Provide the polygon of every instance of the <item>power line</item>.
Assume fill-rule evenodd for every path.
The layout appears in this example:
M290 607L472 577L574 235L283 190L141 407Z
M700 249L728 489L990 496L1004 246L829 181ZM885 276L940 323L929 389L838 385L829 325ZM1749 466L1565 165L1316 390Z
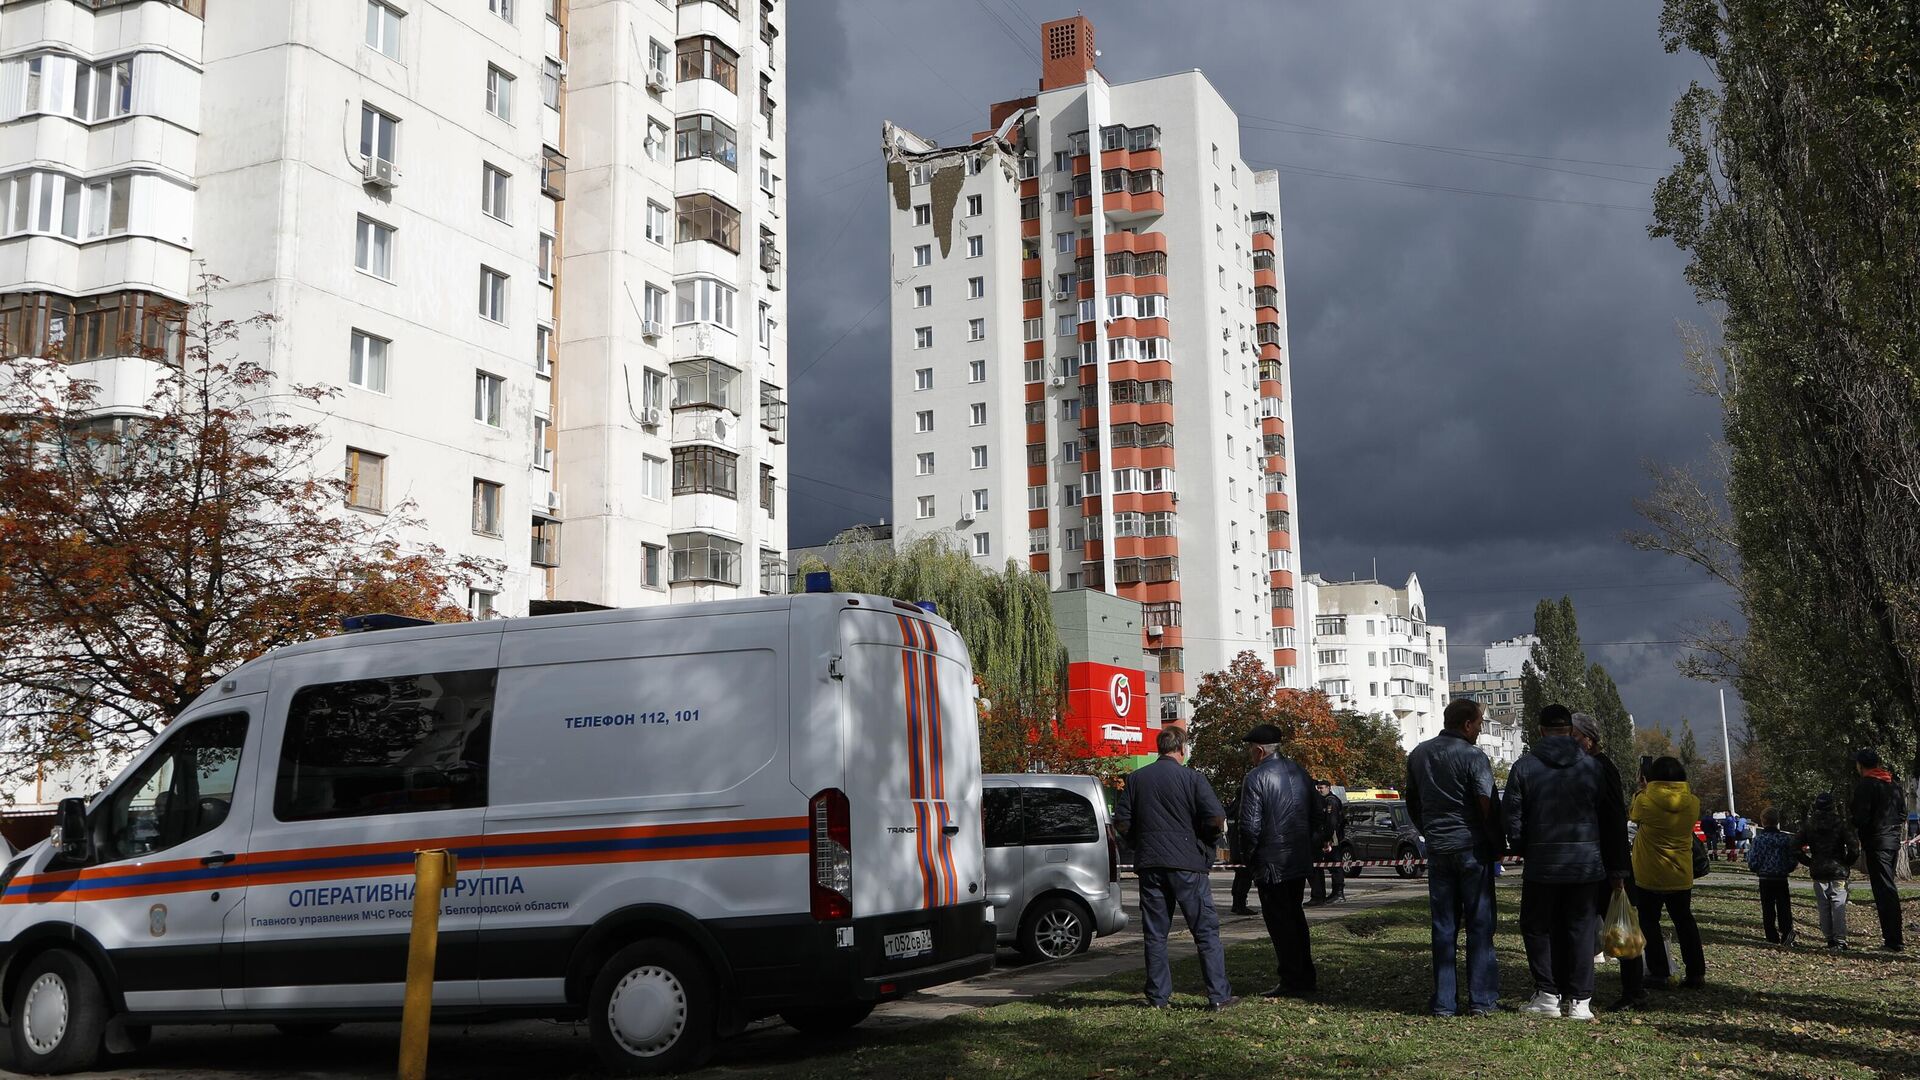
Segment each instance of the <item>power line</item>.
M891 496L885 496L818 478L789 468L786 474L791 478L803 480L874 500L891 505Z
M1628 211L1643 214L1649 213L1649 207L1587 201L1423 183L1401 179L1340 172L1281 162L1250 161L1249 164L1295 174L1333 179L1376 183L1385 185L1484 197L1502 198L1541 203L1551 203Z
M807 373L829 353L866 322L890 297L889 289L871 306L863 316L831 343L817 354L803 367L795 372L792 381L796 381Z
M1025 39L1007 23L1005 17L993 8L984 0L976 0L977 4L1000 29L1015 42L1016 46L1038 66L1041 64L1041 58Z
M1524 158L1540 161L1555 161L1564 163L1657 172L1664 171L1663 167L1589 159L1572 158L1470 148L1440 144L1422 143L1371 136L1277 118L1245 115L1241 121L1252 120L1298 128L1300 134L1315 134L1448 153L1473 155L1487 157Z

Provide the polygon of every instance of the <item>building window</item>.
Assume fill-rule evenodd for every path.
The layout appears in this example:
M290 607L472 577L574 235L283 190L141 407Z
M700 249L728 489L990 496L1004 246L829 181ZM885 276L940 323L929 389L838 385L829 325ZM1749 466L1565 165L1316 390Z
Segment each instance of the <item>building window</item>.
M674 383L674 408L697 407L723 408L738 413L738 381L741 373L715 359L695 359L672 364Z
M363 216L357 219L355 258L355 268L384 280L392 280L392 254L394 229Z
M931 224L931 205L922 203L912 207L915 226L926 226Z
M1077 234L1073 231L1064 231L1056 233L1056 252L1064 254L1070 254L1075 252L1077 247Z
M533 422L532 461L534 468L544 471L550 471L552 463L552 449L548 446L549 436L552 425L551 421L546 417L534 415Z
M969 195L966 200L966 217L977 217L983 215L983 198L979 195Z
M932 410L922 410L915 413L915 433L927 433L932 431L934 426Z
M554 279L554 262L556 239L552 233L542 232L538 242L537 264L538 280L544 284L552 284Z
M1045 380L1045 360L1028 360L1023 362L1023 375L1025 383L1038 383Z
M924 349L932 347L933 341L933 331L931 327L921 327L914 330L915 349Z
M716 447L698 445L673 448L673 494L678 495L711 494L737 499L738 455Z
M543 145L540 167L540 181L542 194L556 200L565 200L566 158L555 148Z
M1047 510L1047 503L1048 489L1046 485L1037 485L1028 487L1029 499L1029 510Z
M672 582L712 583L739 586L741 544L721 537L697 532L670 536L672 556Z
M641 493L644 498L656 501L665 501L668 493L666 459L651 455L643 455L643 467L641 481Z
M508 22L513 22L513 0L487 0L488 8L491 13Z
M913 266L922 267L930 265L931 259L931 245L916 245L913 250Z
M971 469L984 469L988 467L988 453L985 445L971 447Z
M759 488L759 504L770 520L776 517L776 497L777 485L773 467L763 463L760 467Z
M542 99L544 106L557 110L560 106L560 100L563 76L561 62L549 56L543 60L541 79Z
M509 215L511 182L509 174L493 165L483 165L483 182L482 205L483 213L499 221L509 222Z
M917 286L914 290L914 307L918 308L930 306L932 302L932 286Z
M643 150L648 158L657 163L665 163L667 159L669 136L669 129L667 125L650 117L647 122L647 134L643 142Z
M924 495L917 498L916 507L916 516L920 519L927 519L933 517L935 512L935 497L931 495Z
M679 196L676 202L677 242L707 241L736 254L740 251L739 239L740 215L737 209L711 195L705 194Z
M969 320L969 341L981 341L986 337L985 318L977 318Z
M369 105L362 104L359 151L363 161L393 163L396 159L397 133L399 120Z
M650 39L648 48L649 70L662 73L662 81L672 65L673 50L666 45L656 39Z
M684 82L702 79L709 79L717 82L728 90L737 93L738 53L717 39L709 36L696 36L677 41L677 81Z
M399 58L400 38L401 13L379 0L367 0L365 45L393 60Z
M550 379L552 374L552 357L553 331L551 327L542 325L536 327L535 373L538 378Z
M470 588L467 608L471 618L478 621L492 618L495 612L496 592L474 588Z
M675 288L676 299L675 318L676 325L698 322L712 323L731 331L735 329L737 290L713 278L700 277L677 282Z
M474 382L473 417L476 421L495 427L501 427L504 390L504 378L482 371L476 371Z
M480 271L479 294L479 312L482 317L494 322L504 324L506 320L508 276L496 270L483 266Z
M349 385L381 393L386 393L388 360L390 341L356 329L351 332L348 380Z
M666 207L649 201L646 209L645 232L646 239L664 246L670 242L670 235L668 223L669 212Z
M989 489L972 489L972 508L975 513L983 513L989 511Z
M985 532L977 532L972 535L972 552L975 557L984 557L991 555L990 534Z
M788 592L788 582L787 565L785 559L775 552L763 548L760 552L760 592L764 595L779 595Z
M984 383L986 378L986 361L982 360L969 361L969 383Z
M363 510L384 511L384 499L386 456L350 447L346 450L345 471L345 500L347 506Z
M662 557L665 550L661 545L643 544L643 587L655 589L663 589L662 572Z
M502 502L503 488L501 484L476 478L472 486L472 531L478 534L491 537L502 537Z
M915 391L931 390L933 386L933 368L922 368L915 371Z
M935 470L935 458L933 452L924 452L916 454L916 475L932 475Z
M985 403L973 403L970 407L970 426L984 426L987 421L987 408Z
M675 124L676 138L676 160L712 159L737 172L737 136L734 127L715 117L704 113L679 117Z
M771 198L777 196L779 177L775 171L774 164L775 158L762 150L759 160L758 180L760 189Z
M512 90L515 78L499 68L489 64L486 79L485 107L487 111L503 121L512 122Z
M967 258L977 258L984 255L984 242L983 237L976 235L967 237Z
M1046 553L1048 549L1049 532L1044 528L1029 529L1029 554L1035 554Z
M1023 341L1032 342L1041 340L1044 335L1044 322L1041 317L1023 319Z

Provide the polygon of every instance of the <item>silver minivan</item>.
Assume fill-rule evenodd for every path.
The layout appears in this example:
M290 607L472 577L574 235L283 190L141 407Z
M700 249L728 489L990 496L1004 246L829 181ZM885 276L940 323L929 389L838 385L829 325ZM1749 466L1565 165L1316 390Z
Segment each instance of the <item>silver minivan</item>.
M985 774L982 807L988 900L993 904L999 944L1015 946L1033 960L1058 959L1086 951L1095 937L1123 931L1129 921L1121 901L1118 848L1109 834L1107 804L1098 781L1090 776L1041 774Z

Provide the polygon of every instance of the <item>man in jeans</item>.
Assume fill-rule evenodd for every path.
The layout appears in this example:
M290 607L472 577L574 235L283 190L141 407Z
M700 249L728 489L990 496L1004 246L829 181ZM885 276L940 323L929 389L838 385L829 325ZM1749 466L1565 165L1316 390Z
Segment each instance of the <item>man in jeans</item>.
M1541 712L1540 736L1511 769L1503 801L1508 843L1525 860L1520 924L1536 993L1522 1011L1533 1016L1559 1016L1590 1021L1594 981L1595 889L1611 877L1615 889L1624 890L1627 868L1611 862L1621 846L1611 830L1625 827L1604 815L1607 777L1601 766L1572 740L1572 713L1563 706L1550 705Z
M1906 817L1905 801L1898 785L1876 751L1868 747L1854 754L1859 777L1854 789L1851 807L1852 822L1867 871L1882 933L1883 949L1890 952L1903 952L1903 927L1895 870L1899 847L1902 843Z
M1158 760L1130 774L1115 806L1112 827L1132 847L1139 884L1141 918L1146 960L1145 1002L1152 1008L1167 1008L1172 992L1167 940L1174 905L1180 907L1198 950L1209 1006L1217 1011L1237 1003L1227 980L1217 914L1213 905L1209 872L1213 853L1224 832L1224 809L1203 776L1185 766L1184 730L1170 727L1161 729L1157 739Z
M1494 841L1493 775L1488 757L1477 745L1483 721L1482 705L1464 697L1449 704L1443 715L1444 731L1416 747L1407 760L1406 798L1411 816L1426 839L1432 932L1433 992L1429 1010L1438 1017L1459 1014L1456 954L1462 914L1466 923L1469 1009L1474 1016L1490 1015L1498 1009L1498 969L1494 946L1494 869L1498 855Z

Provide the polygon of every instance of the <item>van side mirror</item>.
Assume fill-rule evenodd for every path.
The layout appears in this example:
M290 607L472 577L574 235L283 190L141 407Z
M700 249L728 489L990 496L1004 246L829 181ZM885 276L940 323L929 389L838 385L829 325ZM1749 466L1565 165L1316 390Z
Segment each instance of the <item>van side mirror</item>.
M86 820L86 801L77 797L62 799L58 806L54 832L50 838L54 846L63 857L75 860L84 860L89 855L90 845Z

